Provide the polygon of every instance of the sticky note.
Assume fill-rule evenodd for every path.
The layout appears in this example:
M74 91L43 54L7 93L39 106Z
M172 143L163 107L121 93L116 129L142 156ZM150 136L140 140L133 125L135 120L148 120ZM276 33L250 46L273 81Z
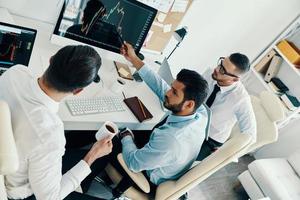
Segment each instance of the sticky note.
M164 33L170 32L172 28L172 24L166 24L168 25L164 25L163 30Z
M160 13L157 18L158 22L163 23L167 15L163 13Z
M125 70L124 68L120 68L118 71L122 76L127 77L130 73Z

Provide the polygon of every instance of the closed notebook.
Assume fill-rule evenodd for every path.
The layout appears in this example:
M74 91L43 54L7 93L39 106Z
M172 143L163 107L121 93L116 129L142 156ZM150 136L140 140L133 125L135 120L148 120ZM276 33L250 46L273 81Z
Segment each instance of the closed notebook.
M137 96L129 98L124 99L124 102L132 112L138 120L140 122L142 122L149 119L152 119L153 117L152 115L142 102L139 103L139 100ZM141 105L143 107L143 111L141 107Z

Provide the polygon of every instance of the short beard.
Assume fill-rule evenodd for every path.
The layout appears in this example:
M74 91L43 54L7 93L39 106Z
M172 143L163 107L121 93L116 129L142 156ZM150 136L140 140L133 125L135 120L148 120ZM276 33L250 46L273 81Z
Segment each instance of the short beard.
M182 111L183 103L184 105L185 100L184 99L181 103L177 104L173 104L171 105L167 103L167 100L165 100L164 103L164 107L169 110L173 112L172 113L176 114Z

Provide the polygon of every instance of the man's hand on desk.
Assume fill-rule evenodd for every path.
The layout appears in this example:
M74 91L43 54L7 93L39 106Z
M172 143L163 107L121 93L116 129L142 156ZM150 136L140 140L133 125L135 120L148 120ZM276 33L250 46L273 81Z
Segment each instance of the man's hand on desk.
M94 144L90 150L84 158L83 160L90 166L91 166L93 162L99 158L109 154L110 153L111 153L113 145L112 144L112 138L113 137L109 136L105 138L101 140L100 140L95 143Z
M138 70L144 65L144 62L137 56L133 47L129 43L125 42L122 46L120 50L122 55L130 62L132 63L134 67Z

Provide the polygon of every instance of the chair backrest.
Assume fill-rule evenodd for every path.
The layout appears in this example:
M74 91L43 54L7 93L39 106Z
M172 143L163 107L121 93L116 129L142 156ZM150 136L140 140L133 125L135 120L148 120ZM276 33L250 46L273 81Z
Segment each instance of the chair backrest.
M14 139L13 134L11 123L11 118L10 111L8 105L4 101L0 101L0 199L2 200L7 199L5 187L4 182L4 175L9 174L14 172L18 169L19 163L17 151L16 146Z
M281 103L279 99L272 93L268 91L264 91L258 96L260 97L251 96L251 101L256 119L257 127L257 135L256 142L249 147L248 152L254 151L254 150L263 146L264 145L277 141L278 137L278 129L275 122L282 120L284 117L284 111ZM232 131L231 135L241 134L238 126L236 124Z
M187 172L179 179L176 181L167 181L159 185L157 189L155 199L162 199L167 200L176 199L186 192L193 188L218 170L245 154L245 152L251 144L251 136L248 134L239 134L234 136L224 143L224 145L215 152L206 158L197 165L192 168Z

